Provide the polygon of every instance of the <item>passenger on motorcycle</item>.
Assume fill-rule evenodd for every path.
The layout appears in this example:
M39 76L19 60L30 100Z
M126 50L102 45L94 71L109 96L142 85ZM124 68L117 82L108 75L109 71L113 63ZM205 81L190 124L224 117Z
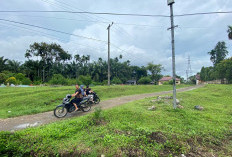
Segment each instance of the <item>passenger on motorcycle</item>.
M81 93L83 96L84 98L86 96L85 89L84 90L84 85L81 85L80 87Z
M79 103L82 101L83 97L81 89L80 89L78 84L75 85L76 89L76 90L74 94L72 94L72 98L73 97L75 98L71 100L71 102L75 107L76 108L75 111L77 111L79 106Z
M86 95L88 95L92 93L91 87L90 89L89 86L86 86L85 93L86 91Z
M85 92L86 94L90 99L89 100L93 102L93 90L92 92L91 88L88 87L90 86L86 86Z

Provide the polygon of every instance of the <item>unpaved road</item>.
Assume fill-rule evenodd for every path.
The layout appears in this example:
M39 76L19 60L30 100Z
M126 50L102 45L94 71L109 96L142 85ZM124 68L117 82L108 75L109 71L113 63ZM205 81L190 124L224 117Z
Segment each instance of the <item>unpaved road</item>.
M1 119L0 120L0 131L10 131L23 129L29 127L34 127L39 125L51 123L52 122L61 120L73 117L82 116L89 113L94 111L94 108L99 106L103 109L107 109L124 104L133 101L143 99L147 97L159 96L160 95L170 94L173 92L171 91L162 91L164 92L159 92L153 93L134 95L121 97L108 100L100 102L100 104L93 106L91 111L87 112L77 112L69 114L64 118L58 119L60 118L56 118L53 114L53 111L47 112L31 115L27 115L13 118ZM179 89L177 89L177 92L183 92L192 90L203 86L201 85L197 86L193 86Z

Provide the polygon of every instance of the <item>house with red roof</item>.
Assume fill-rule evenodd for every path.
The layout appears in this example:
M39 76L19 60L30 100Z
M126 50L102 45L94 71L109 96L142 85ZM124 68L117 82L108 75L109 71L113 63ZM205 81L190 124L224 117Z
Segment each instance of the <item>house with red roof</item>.
M160 79L158 83L158 85L162 85L166 82L168 82L172 80L172 77L164 77ZM176 83L177 85L181 84L181 80L178 78L176 78Z

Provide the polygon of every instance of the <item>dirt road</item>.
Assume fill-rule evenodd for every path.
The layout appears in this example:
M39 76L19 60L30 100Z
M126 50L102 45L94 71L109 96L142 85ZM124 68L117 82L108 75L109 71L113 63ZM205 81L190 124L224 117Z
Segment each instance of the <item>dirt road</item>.
M61 120L73 117L82 116L89 113L94 111L94 107L98 107L99 106L103 109L107 109L124 104L133 101L143 99L147 97L159 96L160 95L170 94L173 92L171 91L162 91L164 92L159 92L153 93L134 95L116 98L100 102L100 104L93 106L91 111L87 113L79 112L74 112L76 113L69 114L64 118L60 119L56 118L53 114L53 111L36 114L32 115L28 115L12 118L4 119L0 119L0 131L11 131L23 129L29 127L33 127L38 126L43 124L47 124L52 122ZM177 92L183 92L193 90L202 87L202 85L198 85L200 86L194 86L178 89L177 88Z

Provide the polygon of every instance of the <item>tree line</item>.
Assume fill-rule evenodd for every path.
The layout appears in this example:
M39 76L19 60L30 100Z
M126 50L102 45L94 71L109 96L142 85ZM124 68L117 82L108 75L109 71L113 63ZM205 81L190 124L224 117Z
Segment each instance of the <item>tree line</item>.
M214 49L207 53L210 55L210 59L213 64L213 66L207 67L202 67L200 73L200 77L202 81L210 81L218 79L222 80L222 83L227 83L226 82L224 82L225 78L227 82L228 83L232 83L232 57L230 58L226 58L229 52L228 52L226 44L224 41L221 41L217 43ZM228 26L228 31L227 29L229 39L232 40L232 26Z
M4 58L4 56L0 57L0 83L27 84L39 84L43 83L58 84L70 84L81 83L85 82L85 84L95 83L96 84L106 84L107 80L108 65L107 61L100 58L94 61L91 61L90 55L84 55L76 54L72 56L69 52L64 50L59 44L53 43L49 44L44 42L39 43L35 42L29 46L25 53L25 62L21 62ZM122 61L123 56L119 55L118 57L112 58L110 59L111 67L111 80L112 84L119 84L126 83L128 80L133 79L137 81L141 84L148 84L153 81L156 82L162 77L162 70L164 70L161 64L156 64L150 63L146 66L134 66L130 64L130 60Z

